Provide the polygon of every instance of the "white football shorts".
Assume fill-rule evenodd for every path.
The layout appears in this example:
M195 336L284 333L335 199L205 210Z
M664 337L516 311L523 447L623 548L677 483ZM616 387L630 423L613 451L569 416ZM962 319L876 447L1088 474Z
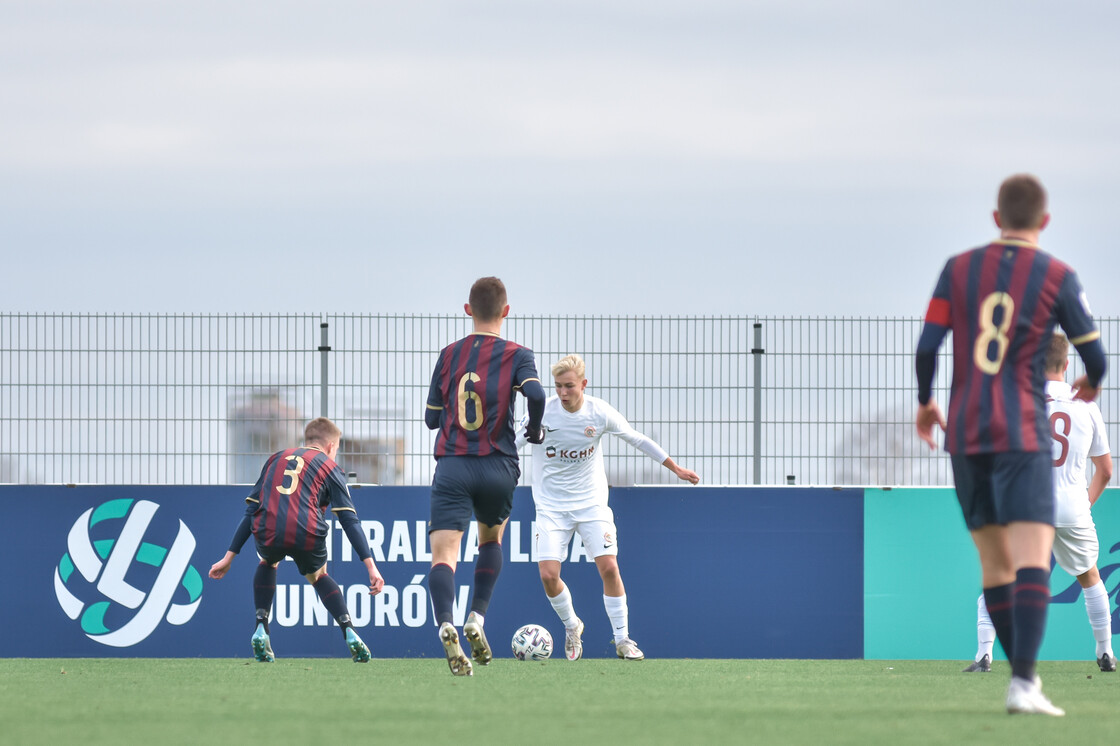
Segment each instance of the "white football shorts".
M1058 565L1066 572L1075 577L1088 571L1096 565L1099 553L1099 545L1095 526L1091 524L1088 526L1056 527L1052 550Z
M594 506L574 511L547 511L537 510L535 535L537 560L552 560L563 562L568 556L569 543L577 530L591 558L607 555L618 555L617 536L612 510L607 506Z

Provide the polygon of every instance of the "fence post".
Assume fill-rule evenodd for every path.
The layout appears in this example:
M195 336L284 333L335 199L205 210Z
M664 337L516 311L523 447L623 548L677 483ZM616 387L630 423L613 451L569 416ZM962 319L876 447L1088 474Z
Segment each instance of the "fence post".
M753 324L754 332L754 345L750 352L754 357L753 384L753 482L756 486L761 484L761 465L762 437L761 414L762 398L761 394L762 356L765 352L762 348L762 323Z
M318 348L321 356L321 379L320 383L321 395L320 410L319 417L328 417L328 353L332 350L328 343L328 330L329 324L325 322L320 323L321 333L321 342Z

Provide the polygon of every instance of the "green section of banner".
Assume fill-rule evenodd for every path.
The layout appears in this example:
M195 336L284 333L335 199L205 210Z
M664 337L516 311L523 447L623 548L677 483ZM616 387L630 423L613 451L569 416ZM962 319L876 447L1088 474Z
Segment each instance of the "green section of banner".
M946 659L971 660L976 652L976 602L981 590L978 559L959 510L954 491L949 488L865 489L864 517L865 597L864 643L865 659ZM1095 643L1077 581L1055 566L1051 576L1051 601L1047 630L1040 656L1042 660L1093 660ZM1120 490L1109 489L1093 509L1102 551L1098 564L1110 597L1114 628L1116 624L1115 599L1120 570ZM997 643L995 658L1004 658Z

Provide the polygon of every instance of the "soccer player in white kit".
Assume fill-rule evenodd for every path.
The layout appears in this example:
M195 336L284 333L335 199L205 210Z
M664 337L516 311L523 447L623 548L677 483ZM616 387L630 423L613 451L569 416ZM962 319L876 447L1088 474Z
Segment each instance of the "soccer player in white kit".
M578 531L603 580L603 601L613 629L617 657L627 660L644 660L644 654L629 637L627 600L617 561L617 536L612 511L608 506L608 486L600 441L605 434L616 435L663 465L681 479L697 485L700 476L677 465L657 443L635 430L619 412L602 400L586 394L585 362L577 355L568 355L551 367L557 395L547 399L543 421L544 442L534 446L532 493L536 509L536 547L540 576L548 598L565 627L565 655L571 661L581 658L583 623L576 614L570 592L560 577L560 568L574 533ZM519 427L518 448L527 441L523 429Z
M1088 617L1096 640L1096 659L1102 672L1116 672L1116 660L1111 644L1111 619L1109 597L1097 567L1099 543L1090 508L1100 496L1112 477L1112 460L1103 418L1096 403L1073 399L1071 386L1064 381L1068 364L1069 342L1063 334L1055 334L1046 352L1045 363L1047 413L1051 424L1055 505L1055 536L1052 550L1057 564L1068 573L1076 577L1083 590ZM978 649L974 662L964 672L986 672L990 670L992 648L996 636L982 594L978 601ZM1087 460L1094 464L1094 479L1086 486Z

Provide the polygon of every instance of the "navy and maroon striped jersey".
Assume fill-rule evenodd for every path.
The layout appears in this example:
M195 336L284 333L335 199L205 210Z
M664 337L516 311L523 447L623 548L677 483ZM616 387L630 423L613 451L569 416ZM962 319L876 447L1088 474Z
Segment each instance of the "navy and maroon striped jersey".
M517 459L515 441L515 394L526 383L539 380L533 352L528 348L489 333L474 333L442 349L434 370L427 400L427 409L439 411L439 425L434 452L435 458L454 455L485 456L497 451Z
M953 332L953 375L948 415L946 448L950 453L971 454L1019 451L1049 451L1051 438L1044 397L1044 353L1058 323L1075 346L1099 338L1077 275L1070 267L1026 241L1001 239L950 258L942 272L929 305L918 349L919 358L935 353L948 330ZM933 375L932 360L927 377L919 364L919 401L928 400Z
M325 514L328 507L335 512L348 511L356 513L346 482L346 476L340 467L320 449L307 447L297 447L273 454L265 464L254 488L246 499L247 513L251 514L252 532L259 544L271 547L311 550L327 536L329 518Z

